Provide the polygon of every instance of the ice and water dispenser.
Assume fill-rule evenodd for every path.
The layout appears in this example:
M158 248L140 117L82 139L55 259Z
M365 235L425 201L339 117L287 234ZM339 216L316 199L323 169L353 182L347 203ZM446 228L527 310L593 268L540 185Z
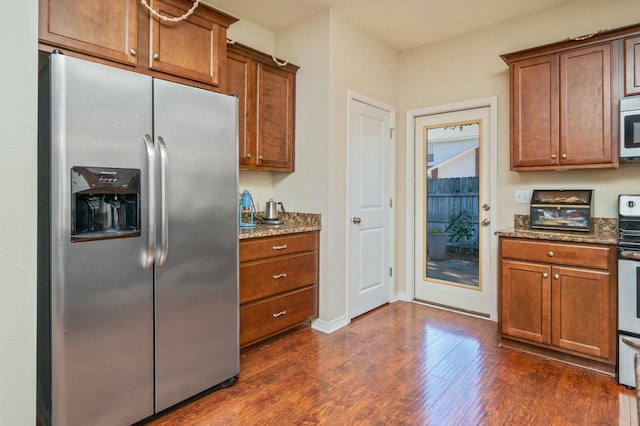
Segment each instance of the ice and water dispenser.
M117 238L134 237L140 235L140 169L81 167L73 167L71 179L72 204L71 209L71 241L76 242Z

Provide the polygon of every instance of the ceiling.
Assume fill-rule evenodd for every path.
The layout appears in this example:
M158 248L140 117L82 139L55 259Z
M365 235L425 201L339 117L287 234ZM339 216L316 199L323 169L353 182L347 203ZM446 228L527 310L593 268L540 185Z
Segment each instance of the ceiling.
M367 32L384 41L396 50L401 51L482 29L519 17L581 0L204 0L203 2L228 13L251 22L274 32L307 18L327 8L331 8L340 15L357 24Z

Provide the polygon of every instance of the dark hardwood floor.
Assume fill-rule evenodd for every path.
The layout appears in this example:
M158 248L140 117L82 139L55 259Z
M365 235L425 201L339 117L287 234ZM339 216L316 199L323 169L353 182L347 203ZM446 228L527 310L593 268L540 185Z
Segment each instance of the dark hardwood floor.
M346 327L329 335L309 329L301 331L242 356L240 378L235 386L217 391L154 420L151 425L368 425L600 425L637 424L635 393L617 384L616 380L605 375L499 346L496 323L408 302L397 302L378 309L357 319Z

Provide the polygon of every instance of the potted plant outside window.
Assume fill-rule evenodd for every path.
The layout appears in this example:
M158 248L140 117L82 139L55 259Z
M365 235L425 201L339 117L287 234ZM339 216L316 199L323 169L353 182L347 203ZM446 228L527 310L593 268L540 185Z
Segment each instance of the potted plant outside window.
M446 248L447 238L448 240L447 234L442 228L438 227L428 228L427 243L427 249L429 258L434 261L439 261L444 260Z

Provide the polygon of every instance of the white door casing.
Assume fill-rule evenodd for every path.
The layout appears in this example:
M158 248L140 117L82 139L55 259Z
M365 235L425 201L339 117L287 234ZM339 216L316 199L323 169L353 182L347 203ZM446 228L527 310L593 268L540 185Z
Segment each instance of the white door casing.
M497 160L497 97L487 98L408 111L406 123L406 178L407 186L406 194L407 206L406 213L407 235L406 247L407 299L412 300L417 297L424 299L424 294L416 294L415 286L424 284L419 282L423 274L420 249L422 244L422 199L420 195L424 189L424 184L416 176L422 176L422 171L417 169L419 162L416 157L422 156L422 128L426 122L424 117L458 111L464 111L488 107L488 116L483 119L485 129L488 133L481 153L480 168L484 175L485 187L481 189L481 204L488 204L490 211L482 211L479 221L487 218L490 222L488 227L480 227L483 243L480 256L480 279L485 295L478 297L485 300L485 308L470 307L469 305L457 306L461 309L488 314L491 319L497 320L497 270L495 265L497 257L497 238L494 234L497 221L497 174L495 167ZM441 286L450 288L443 289L445 299L434 302L454 307L458 301L460 289L453 286ZM468 117L461 115L452 121L463 120ZM447 302L447 298L456 302L452 304ZM478 291L466 289L467 293ZM444 116L449 122L452 118Z
M393 177L394 139L393 130L395 119L395 113L392 107L350 91L349 96L348 149L348 216L349 226L348 249L348 315L350 319L369 311L392 300L394 287L392 274L393 258Z

